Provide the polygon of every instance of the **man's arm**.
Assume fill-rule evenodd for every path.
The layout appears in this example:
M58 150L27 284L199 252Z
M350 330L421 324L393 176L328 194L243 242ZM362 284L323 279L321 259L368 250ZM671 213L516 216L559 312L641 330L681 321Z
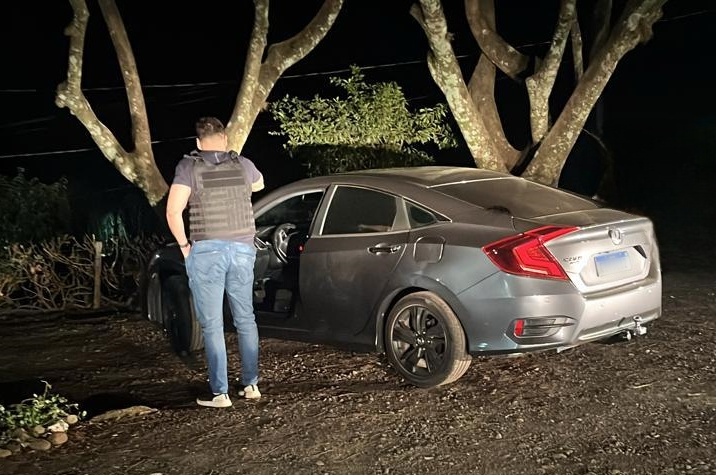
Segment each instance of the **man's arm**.
M252 182L251 188L252 192L257 192L263 189L265 185L264 184L264 180L262 175L259 171L258 177L259 178Z
M191 187L180 184L172 184L170 188L167 202L166 213L167 223L172 234L179 244L181 246L188 242L185 232L185 227L182 214L187 205L191 192ZM190 246L180 248L184 257L189 255Z

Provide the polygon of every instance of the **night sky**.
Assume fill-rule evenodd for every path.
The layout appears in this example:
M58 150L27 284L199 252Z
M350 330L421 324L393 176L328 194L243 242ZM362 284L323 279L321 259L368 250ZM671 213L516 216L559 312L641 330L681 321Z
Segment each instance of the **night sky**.
M704 204L716 170L716 97L712 69L716 8L713 0L672 0L666 4L664 18L654 26L654 39L626 54L604 93L605 141L614 154L620 186L630 205L658 214L665 201L676 201L697 210L698 219L716 221L710 206ZM169 181L178 158L193 147L193 122L199 115L214 115L226 119L232 110L243 68L243 60L253 17L253 3L247 0L236 2L205 1L184 5L159 1L174 11L147 11L145 3L118 0L144 87L157 166ZM0 152L0 173L11 174L21 165L28 175L48 180L67 175L76 194L78 189L106 194L132 188L101 155L80 123L66 110L54 106L54 89L65 77L68 42L62 31L73 16L68 2L57 0L9 2L2 34L4 73L0 78L0 132L4 146ZM430 105L445 100L430 76L425 62L426 40L416 21L408 14L411 1L347 0L337 22L322 44L281 78L269 99L275 99L288 93L309 97L317 93L333 94L327 82L332 72L344 74L352 63L362 67L369 81L397 81L415 106ZM90 22L86 43L83 83L86 95L100 119L108 125L125 145L128 141L128 117L126 98L107 30L97 6L90 0ZM526 2L519 0L500 0L498 11L498 30L512 44L532 56L551 38L558 1ZM261 114L243 151L263 169L269 188L297 178L300 168L281 153L280 140L267 134L275 126L266 114ZM271 2L269 43L286 39L303 27L322 2L277 0ZM477 59L477 46L465 24L462 1L445 1L451 31L455 33L454 47L466 72L471 70ZM462 149L439 159L446 164L473 164ZM502 99L501 108L507 114L522 107L516 101ZM497 89L507 94L517 86L502 78ZM547 13L537 9L536 4L546 6ZM519 142L521 133L511 132Z

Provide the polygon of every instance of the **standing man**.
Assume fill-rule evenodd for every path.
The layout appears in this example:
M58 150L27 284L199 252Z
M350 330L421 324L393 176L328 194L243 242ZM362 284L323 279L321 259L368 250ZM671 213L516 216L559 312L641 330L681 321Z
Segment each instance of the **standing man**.
M253 307L253 271L256 252L254 245L255 226L251 200L251 193L264 188L263 177L251 161L228 149L228 140L223 123L215 117L205 117L196 122L197 150L185 156L177 165L168 198L166 215L169 227L183 254L197 318L202 327L212 395L197 398L197 404L209 407L228 407L232 405L229 395L227 361L223 322L223 303L226 290L234 324L237 330L241 364L241 373L244 389L237 394L248 399L258 399L261 395L258 388L259 371L258 366L259 340ZM192 240L187 240L182 212L189 204L189 227Z

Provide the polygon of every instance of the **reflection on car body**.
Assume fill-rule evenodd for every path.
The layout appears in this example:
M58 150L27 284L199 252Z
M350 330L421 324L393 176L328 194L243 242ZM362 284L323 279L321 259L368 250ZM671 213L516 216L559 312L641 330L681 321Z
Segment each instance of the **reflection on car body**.
M479 169L438 166L361 171L301 180L272 191L255 203L257 253L254 292L255 311L261 335L336 345L359 350L385 353L392 366L411 383L425 388L450 383L465 374L473 355L515 354L552 349L560 350L625 332L645 333L645 324L661 316L661 278L658 247L650 219L607 207L591 200L516 177ZM147 298L148 317L170 327L176 347L190 351L199 349L188 296L182 300L165 287L176 284L182 265L168 248L150 263ZM621 240L613 240L617 229Z

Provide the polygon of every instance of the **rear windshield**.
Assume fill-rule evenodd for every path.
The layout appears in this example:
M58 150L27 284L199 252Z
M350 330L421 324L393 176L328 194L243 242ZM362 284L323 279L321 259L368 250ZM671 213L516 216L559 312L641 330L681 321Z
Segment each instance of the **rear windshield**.
M598 207L597 203L564 191L518 178L506 178L483 180L436 186L435 190L469 203L488 209L493 209L509 213L514 216L522 218L528 218L588 209L593 209Z

